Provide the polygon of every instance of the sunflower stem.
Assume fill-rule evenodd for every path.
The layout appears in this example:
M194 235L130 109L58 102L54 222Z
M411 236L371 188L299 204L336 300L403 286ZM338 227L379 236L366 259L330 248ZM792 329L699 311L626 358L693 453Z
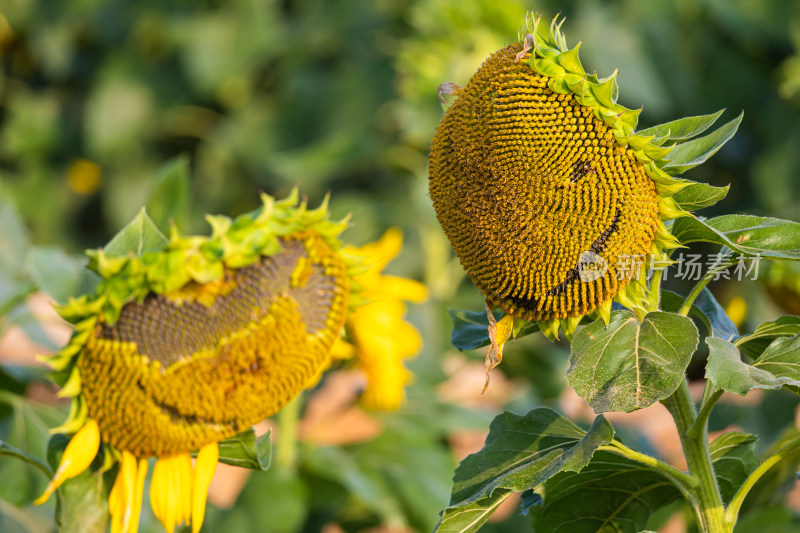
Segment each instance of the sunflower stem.
M278 414L278 419L279 429L275 452L275 461L280 466L292 469L296 467L297 461L298 425L301 408L303 403L302 394L300 394L283 407Z
M725 256L712 265L700 281L694 286L684 302L678 313L683 316L687 316L694 302L709 282L718 278L718 274L729 267L734 263L732 256Z
M683 491L688 491L688 489L698 486L699 482L695 477L684 472L654 457L641 453L626 446L619 441L613 440L611 444L600 446L598 450L608 451L647 465L659 470L665 475L671 478L679 487Z
M698 485L690 489L695 498L693 503L700 531L707 533L731 533L733 525L725 521L725 511L713 469L708 445L707 426L704 421L700 423L700 429L691 430L698 417L690 395L686 379L684 379L678 389L669 397L662 402L672 415L677 427L690 475L696 477L699 481Z

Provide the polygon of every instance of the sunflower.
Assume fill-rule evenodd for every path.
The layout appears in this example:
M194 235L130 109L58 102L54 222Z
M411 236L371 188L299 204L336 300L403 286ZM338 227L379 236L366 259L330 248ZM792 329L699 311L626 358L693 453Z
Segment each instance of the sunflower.
M643 309L648 295L643 265L652 260L667 262L666 252L679 246L663 222L688 214L671 197L690 182L671 177L667 158L672 146L662 145L669 139L634 133L641 109L629 110L616 103L618 90L614 75L605 79L586 73L578 58L579 46L569 49L556 19L547 30L538 17L530 22L524 39L492 54L462 89L445 89L458 97L447 110L433 138L429 160L429 188L436 215L468 275L485 296L489 305L520 319L540 321L543 331L571 333L587 313L608 320L613 299L634 310Z
M361 247L346 246L342 249L344 253L357 259L366 269L353 276L353 280L360 290L359 295L365 302L354 310L347 318L346 329L350 341L340 340L334 350L341 357L354 357L368 379L361 401L368 408L391 410L399 408L403 402L405 386L412 378L402 361L416 355L421 350L422 340L419 333L414 327L403 320L406 310L404 300L418 303L427 299L427 288L417 281L381 273L387 264L400 253L402 246L402 232L396 228L391 228L377 241Z
M183 236L173 227L170 238L140 238L134 251L119 252L116 246L90 252L90 267L103 277L95 293L72 300L58 312L76 327L69 344L47 361L64 379L61 395L73 398L69 419L57 431L74 434L66 448L56 474L37 503L42 503L66 480L86 470L100 451L120 464L109 498L112 532L136 532L149 457L156 457L150 485L150 502L155 515L169 533L182 522L199 531L203 521L208 486L219 459L218 441L234 436L282 408L330 364L332 346L339 336L349 312L354 272L364 269L356 259L345 257L339 237L347 222L329 220L326 205L310 211L293 196L278 202L264 194L262 208L233 220L223 216L208 217L213 232L210 237ZM194 467L190 456L196 452Z

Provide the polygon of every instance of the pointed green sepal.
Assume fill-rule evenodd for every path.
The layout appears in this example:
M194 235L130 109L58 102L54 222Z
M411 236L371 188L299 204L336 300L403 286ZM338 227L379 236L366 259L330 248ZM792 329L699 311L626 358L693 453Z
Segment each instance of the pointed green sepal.
M650 142L654 137L652 136L644 136L633 134L629 140L629 144L633 149L637 150L641 150L645 149Z
M603 320L607 327L608 323L609 324L612 307L612 300L610 299L603 302L596 310L598 317Z
M574 336L577 327L580 323L583 317L581 315L576 317L570 317L566 319L561 320L561 326L567 339L571 342Z
M672 197L660 196L658 198L660 218L665 221L685 216L692 216L691 213L680 208Z
M579 76L580 77L585 77L586 73L579 59L579 49L582 43L580 41L574 48L566 52L559 54L557 58L558 63L568 72Z
M82 389L82 383L78 365L76 364L71 371L69 377L57 394L58 398L72 398L78 396Z
M610 109L614 109L616 106L616 96L618 93L618 88L616 78L619 70L615 70L613 74L599 83L591 86L591 89L600 104Z
M549 319L551 320L538 321L539 328L548 340L555 343L558 339L560 324L560 319Z
M668 251L683 247L679 240L669 232L663 223L659 221L656 228L654 243L660 249Z

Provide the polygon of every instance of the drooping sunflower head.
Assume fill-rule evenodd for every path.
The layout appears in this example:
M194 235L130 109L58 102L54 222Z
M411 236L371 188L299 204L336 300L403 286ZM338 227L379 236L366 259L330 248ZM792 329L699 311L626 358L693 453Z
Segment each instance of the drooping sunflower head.
M433 138L429 162L429 188L436 214L464 268L490 304L517 318L542 321L566 321L573 325L584 315L595 311L607 317L614 298L634 308L644 296L642 267L648 259L678 245L662 222L685 214L670 197L685 185L662 170L670 148L660 147L658 139L633 133L640 110L629 110L616 103L617 91L615 76L602 80L585 72L578 59L578 47L569 50L555 20L547 30L535 19L522 41L495 52L482 65L447 110Z
M328 365L330 348L340 333L347 315L350 278L337 238L345 224L329 222L325 206L312 212L296 204L296 197L277 203L265 195L262 209L233 221L225 217L211 217L212 237L183 237L174 229L168 242L140 254L114 255L102 250L92 253L91 266L104 278L94 297L75 300L60 310L63 316L76 323L76 332L70 344L50 361L71 374L62 392L75 398L76 407L69 425L81 425L85 415L97 422L103 441L140 458L185 453L238 434L277 410L298 394L318 371Z
M203 523L207 490L220 456L219 442L242 432L277 411L306 388L312 386L331 363L335 344L342 347L345 324L356 345L350 349L361 361L363 351L403 368L399 360L414 354L397 350L392 336L410 334L401 312L382 316L378 324L359 320L361 307L372 305L374 300L402 306L401 299L423 299L424 288L409 280L379 274L391 257L375 257L343 246L338 237L348 224L329 220L326 202L315 211L298 202L296 189L290 197L278 202L263 194L261 208L232 220L223 216L207 216L213 230L210 237L183 236L173 227L169 240L162 235L143 212L103 249L90 252L90 267L100 275L98 289L59 308L60 315L76 326L68 346L46 360L56 372L55 380L63 386L59 395L74 398L68 421L54 432L73 433L51 482L36 503L43 503L63 482L87 470L102 446L105 470L117 462L120 468L108 498L112 533L136 532L148 466L148 457L157 457L150 483L151 508L168 533L183 521L198 533ZM395 249L399 253L399 236L394 234ZM189 452L197 454L194 466Z

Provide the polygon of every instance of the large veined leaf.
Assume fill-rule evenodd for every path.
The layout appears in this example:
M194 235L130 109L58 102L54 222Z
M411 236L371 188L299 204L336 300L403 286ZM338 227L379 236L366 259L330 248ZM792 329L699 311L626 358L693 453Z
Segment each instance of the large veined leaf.
M726 109L722 109L713 114L689 117L685 117L674 121L656 125L646 129L635 132L639 135L646 136L655 136L659 138L667 137L667 143L671 144L688 140L695 137L709 128L721 115Z
M683 244L700 241L714 243L726 246L737 252L752 255L760 254L761 258L800 260L800 223L768 217L761 217L746 215L726 215L704 220L693 217L682 217L675 220L670 229L671 233Z
M688 211L693 211L711 206L725 198L728 192L730 186L721 187L717 187L702 183L695 182L688 185L684 188L673 195L672 197L681 209Z
M780 337L791 337L800 334L800 317L793 315L784 315L775 320L762 323L750 334L742 337L735 342L736 346L745 354L754 359L761 355L768 345L776 339Z
M640 323L630 311L613 311L608 327L602 320L598 320L579 331L573 340L569 368L567 374L569 384L598 412L621 411L627 412L646 407L668 396L677 389L684 378L684 373L698 344L698 331L691 319L673 313L661 312L649 312Z
M709 447L715 475L723 501L727 505L738 489L745 480L761 463L756 445L757 439L755 435L738 432L728 432L718 437L711 442Z
M638 533L644 530L651 515L681 496L679 490L659 472L641 464L605 451L598 451L593 457L589 465L578 472L565 472L553 477L545 483L543 504L531 508L534 530L549 533L595 533L599 532Z
M159 251L168 243L167 239L148 216L143 207L138 215L115 235L104 248L106 254L112 256L125 256L131 253L138 257L150 251Z
M436 532L476 532L500 504L514 492L519 492L539 485L560 472L579 471L587 465L598 446L610 443L614 435L613 429L603 416L597 417L589 430L585 431L550 409L538 408L521 417L507 412L498 416L492 423L484 448L468 457L456 468L450 505L444 510Z
M736 118L707 135L674 145L667 157L670 162L664 166L664 170L676 175L687 171L705 162L734 136L743 117L743 113Z
M706 375L717 388L742 395L755 388L776 389L785 386L800 387L800 335L793 337L784 337L774 340L752 364L744 363L736 346L732 343L716 338L705 338L710 350L706 371Z

